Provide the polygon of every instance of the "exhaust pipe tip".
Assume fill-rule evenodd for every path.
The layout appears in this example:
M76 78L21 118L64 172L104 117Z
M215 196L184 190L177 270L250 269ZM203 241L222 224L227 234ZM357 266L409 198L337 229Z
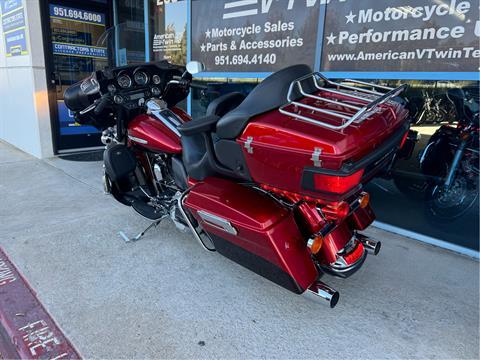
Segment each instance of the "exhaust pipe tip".
M381 242L379 241L377 242L376 243L376 244L373 250L373 254L376 256L380 252L381 246Z
M318 281L311 286L305 293L308 297L315 301L319 300L324 304L329 304L330 308L334 308L337 304L340 296L339 292L332 288L322 282Z
M376 256L380 251L381 247L381 243L382 242L373 240L364 235L358 234L358 238L362 243L367 251L371 253Z
M339 300L340 295L339 292L335 291L335 292L331 298L330 303L330 308L332 308L333 309L337 304Z

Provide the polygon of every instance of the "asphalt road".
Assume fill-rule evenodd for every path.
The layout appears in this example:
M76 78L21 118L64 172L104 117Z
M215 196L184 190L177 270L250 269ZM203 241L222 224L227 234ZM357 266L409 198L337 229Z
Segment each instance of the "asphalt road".
M287 291L220 256L202 251L190 235L177 232L173 224L165 223L137 243L127 244L116 234L121 229L132 235L148 223L103 193L100 182L101 162L80 163L54 159L47 162L34 159L0 142L0 243L37 292L40 299L82 355L87 358L392 358L479 358L479 265L478 261L373 228L368 233L384 243L379 257L369 257L361 270L347 280L326 277L325 281L341 293L340 302L333 310Z

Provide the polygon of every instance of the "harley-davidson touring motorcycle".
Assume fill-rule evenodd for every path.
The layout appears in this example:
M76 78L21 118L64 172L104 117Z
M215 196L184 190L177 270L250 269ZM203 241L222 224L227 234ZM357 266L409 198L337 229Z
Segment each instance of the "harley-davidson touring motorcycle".
M185 67L162 62L103 69L67 89L65 93L65 103L81 124L92 124L103 130L102 141L106 146L104 153L104 181L105 191L149 220L152 228L168 217L182 230L190 231L204 250L217 252L281 286L298 294L308 293L334 307L339 299L339 293L319 280L324 273L347 278L361 267L369 252L377 255L381 244L361 233L376 219L363 186L373 177L388 172L399 150L409 138L409 118L404 101L398 96L405 90L405 84L395 89L354 80L334 82L311 70L307 65L295 65L276 72L264 80L247 96L237 93L226 94L212 101L205 116L193 119L176 105L189 95L193 74L203 71L203 65L193 61ZM127 241L138 240L148 229L131 239L122 234Z
M443 124L430 139L428 144L421 154L420 161L421 169L426 178L426 191L427 211L436 218L446 221L453 221L461 216L472 207L478 197L479 173L479 107L478 98L460 89L455 88L447 90L447 96L455 108L456 118L456 124Z

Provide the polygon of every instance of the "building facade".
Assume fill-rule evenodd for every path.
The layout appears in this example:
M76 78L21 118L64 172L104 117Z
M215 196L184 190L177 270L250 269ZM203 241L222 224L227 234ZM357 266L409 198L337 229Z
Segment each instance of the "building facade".
M447 94L449 89L463 89L469 103L478 105L479 67L480 52L479 43L480 29L478 0L391 0L383 2L371 0L112 0L0 0L1 24L0 33L0 138L39 158L99 148L99 134L95 128L77 125L63 102L63 91L93 71L105 67L164 60L183 64L190 60L203 61L207 70L196 78L207 86L207 90L194 90L184 106L194 117L202 115L211 100L227 92L238 91L246 93L269 74L288 65L303 63L331 78L354 78L394 85L405 83L410 85L407 95L415 123L414 128L421 136L411 160L398 163L392 179L377 179L368 186L379 217L379 226L478 257L478 199L460 216L447 222L431 213L432 206L425 192L425 181L419 162L431 137L444 125L457 126L455 109Z

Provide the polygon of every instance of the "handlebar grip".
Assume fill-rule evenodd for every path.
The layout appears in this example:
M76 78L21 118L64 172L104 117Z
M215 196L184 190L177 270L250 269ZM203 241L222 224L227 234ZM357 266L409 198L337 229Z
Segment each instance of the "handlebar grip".
M110 101L110 100L109 96L105 96L101 98L97 106L96 106L94 111L95 115L98 115L103 112L103 111Z

